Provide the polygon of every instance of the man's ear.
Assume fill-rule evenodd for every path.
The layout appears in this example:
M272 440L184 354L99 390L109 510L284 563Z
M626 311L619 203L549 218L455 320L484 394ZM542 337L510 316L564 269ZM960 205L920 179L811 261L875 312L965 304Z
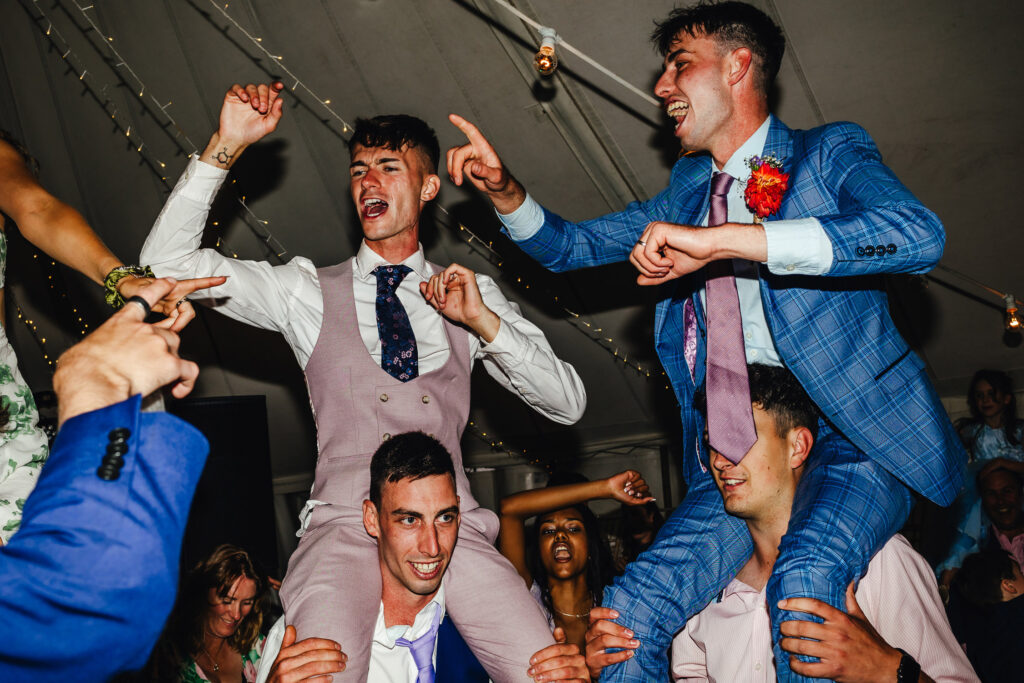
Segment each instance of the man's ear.
M1019 590L1015 580L1011 579L1007 579L1003 578L1000 583L1000 587L1003 599L1005 601L1011 600L1019 596L1020 591Z
M372 538L379 538L379 521L377 509L371 500L363 500L363 523L366 531Z
M800 426L791 429L787 437L787 441L791 450L790 459L790 465L793 470L804 465L809 455L814 443L814 438L811 432L807 427Z
M441 185L439 176L435 174L429 174L424 180L421 191L421 202L428 202L434 199L438 193Z
M749 48L743 47L739 47L731 52L727 61L728 68L727 79L728 85L733 86L740 82L750 71L752 67L753 55Z

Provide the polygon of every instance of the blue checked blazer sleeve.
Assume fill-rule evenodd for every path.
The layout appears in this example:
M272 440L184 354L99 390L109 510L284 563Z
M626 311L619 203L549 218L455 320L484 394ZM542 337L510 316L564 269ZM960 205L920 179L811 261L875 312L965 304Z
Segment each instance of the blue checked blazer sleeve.
M833 246L833 264L827 275L844 276L880 273L920 273L929 271L941 258L945 240L944 228L936 215L921 204L882 161L879 151L866 131L856 124L846 122L831 124L807 131L795 131L792 137L792 158L800 161L791 165L790 192L785 199L784 216L816 216Z
M141 395L127 401L68 420L59 434L34 491L25 504L22 528L0 552L0 681L105 681L121 671L141 668L158 637L175 598L181 542L194 490L209 451L205 438L187 423L163 413L140 413ZM96 475L109 441L108 433L117 427L131 430L119 478L107 481Z

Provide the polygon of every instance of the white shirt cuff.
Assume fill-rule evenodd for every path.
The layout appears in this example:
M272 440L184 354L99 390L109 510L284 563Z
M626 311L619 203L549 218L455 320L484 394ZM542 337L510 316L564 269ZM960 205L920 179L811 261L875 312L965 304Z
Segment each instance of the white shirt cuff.
M818 220L813 218L772 221L763 224L767 243L767 265L770 272L777 275L822 275L830 270L833 259L832 244Z
M481 350L488 355L507 354L516 359L520 359L523 355L523 349L525 345L523 336L510 324L501 318L499 329L494 339L490 342L485 342L481 339Z
M198 155L194 155L179 181L177 188L179 194L191 200L205 204L212 204L214 198L228 175L228 170L217 168L199 160Z
M544 223L544 213L541 205L528 194L525 200L516 210L509 214L502 214L496 211L498 218L505 226L512 241L524 241L530 238L540 230Z

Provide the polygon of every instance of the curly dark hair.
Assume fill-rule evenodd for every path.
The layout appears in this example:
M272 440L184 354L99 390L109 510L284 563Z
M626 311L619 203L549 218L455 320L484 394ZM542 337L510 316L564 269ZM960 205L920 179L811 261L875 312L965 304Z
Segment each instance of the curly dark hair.
M349 150L352 154L357 144L365 148L381 148L398 151L406 146L420 150L426 159L430 162L428 170L432 173L436 173L439 161L440 149L436 133L426 122L414 116L403 114L377 116L369 119L357 118L354 131L348 142Z
M693 37L703 35L713 39L720 49L732 50L741 47L749 49L753 55L757 76L757 85L765 96L771 89L780 67L785 48L785 39L781 30L764 12L744 2L727 1L723 2L702 2L690 7L674 9L663 21L656 22L651 39L663 56L669 53L671 45L681 31Z
M184 578L174 607L159 643L156 648L149 668L153 681L179 681L183 664L190 658L194 659L202 650L205 620L210 609L209 593L212 588L220 598L227 597L234 583L242 577L255 581L257 589L253 607L226 643L242 655L249 652L257 642L263 625L264 604L269 584L265 575L244 549L228 544L219 545L206 559L199 562Z
M772 416L778 436L784 436L792 429L798 427L806 427L816 439L820 412L791 371L784 367L750 363L747 367L751 402ZM694 406L703 413L706 409L706 396L703 388L694 395Z
M1011 556L1001 549L992 549L970 555L965 558L953 581L953 587L969 602L976 605L996 604L1002 601L1002 593L1000 587L1002 580L1014 578L1013 567L1014 561Z

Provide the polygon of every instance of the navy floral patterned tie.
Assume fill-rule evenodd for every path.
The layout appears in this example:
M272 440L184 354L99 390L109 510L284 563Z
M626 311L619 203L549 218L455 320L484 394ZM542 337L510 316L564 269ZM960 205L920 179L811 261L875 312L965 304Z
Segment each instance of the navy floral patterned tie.
M411 268L403 265L382 265L374 269L373 273L377 279L376 312L378 333L381 343L381 365L384 370L403 383L418 377L418 356L416 342L407 312L397 295L396 290Z

